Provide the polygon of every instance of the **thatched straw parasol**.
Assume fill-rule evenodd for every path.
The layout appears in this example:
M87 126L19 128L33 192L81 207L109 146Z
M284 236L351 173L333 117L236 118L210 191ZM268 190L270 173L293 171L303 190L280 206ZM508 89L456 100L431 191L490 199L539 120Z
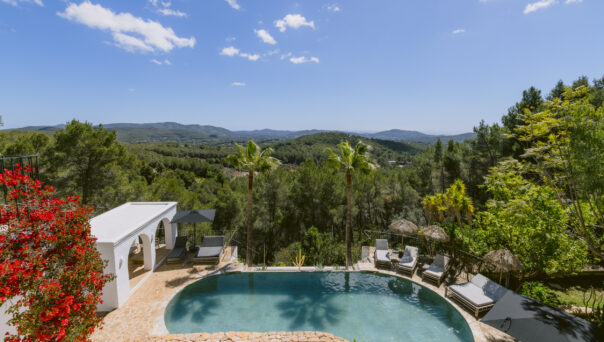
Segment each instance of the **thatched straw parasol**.
M494 266L495 266L495 271L500 271L500 278L499 282L501 283L502 275L503 272L508 272L521 271L523 268L521 261L513 255L511 251L505 248L488 252L483 258L486 262Z
M435 225L429 225L431 226L427 226L422 229L422 235L429 239L440 242L447 242L449 241L449 237L443 228L439 226Z
M398 220L394 220L390 225L390 230L396 232L400 233L402 237L402 242L404 246L404 236L405 234L410 235L417 234L418 230L419 230L417 226L412 222L408 220L404 219L400 219Z

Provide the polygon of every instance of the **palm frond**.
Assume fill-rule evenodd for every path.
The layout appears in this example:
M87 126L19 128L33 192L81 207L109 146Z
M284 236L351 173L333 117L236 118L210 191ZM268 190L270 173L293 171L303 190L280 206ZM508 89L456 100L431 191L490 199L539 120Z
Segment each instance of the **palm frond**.
M262 172L267 171L276 167L281 164L279 160L269 156L274 151L270 148L263 150L254 142L250 140L245 147L238 144L236 146L238 153L235 155L229 155L225 160L237 168L243 170L250 172L257 170Z

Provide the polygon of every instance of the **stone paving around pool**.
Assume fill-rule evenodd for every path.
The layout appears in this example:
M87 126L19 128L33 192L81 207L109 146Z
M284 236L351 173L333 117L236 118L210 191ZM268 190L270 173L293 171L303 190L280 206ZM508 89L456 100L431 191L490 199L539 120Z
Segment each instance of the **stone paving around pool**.
M303 332L278 332L260 333L238 332L216 333L210 334L206 333L192 334L185 334L171 335L159 337L152 337L133 339L132 342L152 342L175 341L182 342L203 341L238 342L295 342L299 341L316 342L346 342L346 340L332 335L333 334L310 331L305 331Z
M169 334L164 324L164 310L173 296L186 286L208 275L221 273L245 271L245 267L231 258L232 247L228 247L225 251L218 265L201 265L193 264L188 261L176 264L163 264L151 274L147 280L130 297L122 307L109 313L104 317L102 329L97 329L90 339L94 341L135 341L139 342L146 341L154 342L165 341L267 341L273 342L294 341L345 341L344 339L320 332L276 332L272 333L232 332L209 334ZM469 313L461 308L455 303L448 300L459 311L469 324L474 336L475 342L500 341L515 341L511 337L493 328L478 321ZM401 275L389 270L378 270L374 267L370 252L369 257L355 265L355 270L370 271L402 277ZM411 280L428 288L444 296L444 284L438 288L430 283L422 281L419 275L415 274ZM466 279L460 279L460 283Z

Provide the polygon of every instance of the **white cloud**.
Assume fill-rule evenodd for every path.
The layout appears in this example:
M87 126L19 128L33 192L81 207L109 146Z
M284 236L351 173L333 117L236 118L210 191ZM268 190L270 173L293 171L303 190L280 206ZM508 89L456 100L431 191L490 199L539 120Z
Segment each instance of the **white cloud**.
M258 37L262 39L263 42L269 44L273 45L277 44L277 42L269 33L269 32L263 29L259 29L261 30L254 30L254 31Z
M68 20L83 24L89 27L111 32L116 46L132 52L148 52L155 51L170 52L173 48L195 47L196 41L194 37L188 38L178 37L171 28L165 27L158 22L150 20L145 20L139 17L135 17L129 13L115 13L110 10L98 5L93 4L88 1L84 1L80 5L71 3L63 12L58 12L57 15Z
M239 56L243 58L247 58L249 60L253 61L257 61L260 57L260 55L247 53L242 52L238 49L233 46L228 46L230 47L226 47L221 50L220 55L223 55L231 57L235 56Z
M169 7L173 4L169 1L149 0L149 2L155 9L156 7L156 12L166 16L186 17L189 15L186 13L178 10L174 10Z
M566 0L565 3L566 4L578 3L582 3L584 1L582 0Z
M163 64L167 65L171 65L171 63L168 59L164 59L164 61L163 62L159 60L155 59L151 59L150 62L151 62L158 65L163 65Z
M113 38L115 42L114 45L123 49L130 52L152 52L153 48L145 43L144 41L136 37L126 34L119 32L113 32Z
M284 18L279 20L275 21L275 27L279 28L280 31L283 32L289 27L295 29L297 29L303 26L307 26L315 29L314 21L307 21L306 18L299 14L287 14Z
M282 54L280 57L281 60L283 60L293 55L291 54L293 53L289 52L286 54Z
M330 4L326 6L327 10L330 11L335 12L339 12L341 9L340 5L336 4Z
M236 40L236 38L234 37L228 37L225 39L227 42L231 42Z
M557 0L541 0L539 1L527 4L524 10L524 14L528 14L551 6L557 3Z
M227 3L234 9L239 10L240 8L240 6L237 2L237 0L226 0Z
M44 6L42 0L0 0L3 2L13 6L17 7L19 3L34 3L39 6Z
M232 56L240 54L239 53L239 49L238 49L233 46L228 46L230 47L223 48L220 53L220 55Z
M460 29L456 29L452 31L452 34L459 34L464 33L467 31L463 28L458 28Z
M136 90L133 88L129 88L128 90L129 92L133 92Z
M262 55L266 56L271 56L279 53L281 49L277 48L276 49L268 51Z
M237 87L242 87L246 85L244 82L234 82L230 85Z
M158 9L158 12L165 16L188 17L187 13L179 11L180 10L173 10L168 8L164 8L162 9Z
M245 58L250 59L248 60L254 61L258 60L260 57L261 56L257 54L241 53L240 52L239 56Z
M305 56L302 56L298 57L292 57L289 59L291 63L296 64L300 64L312 62L317 63L319 63L319 59L316 57L311 57L309 58Z

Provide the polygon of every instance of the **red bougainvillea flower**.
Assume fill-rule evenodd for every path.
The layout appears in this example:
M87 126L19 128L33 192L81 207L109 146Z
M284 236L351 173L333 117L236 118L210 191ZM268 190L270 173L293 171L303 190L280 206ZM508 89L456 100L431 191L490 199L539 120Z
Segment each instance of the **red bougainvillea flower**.
M5 341L86 341L101 320L96 313L96 305L101 302L102 289L105 283L111 280L111 276L103 274L104 263L95 247L95 239L91 234L88 219L92 212L91 208L80 205L78 197L69 197L65 199L54 197L54 188L31 178L25 174L33 172L30 166L18 167L13 171L5 170L0 175L0 185L6 188L6 203L0 209L0 305L10 301L8 312L12 317L9 323L17 329L17 334L5 336Z

